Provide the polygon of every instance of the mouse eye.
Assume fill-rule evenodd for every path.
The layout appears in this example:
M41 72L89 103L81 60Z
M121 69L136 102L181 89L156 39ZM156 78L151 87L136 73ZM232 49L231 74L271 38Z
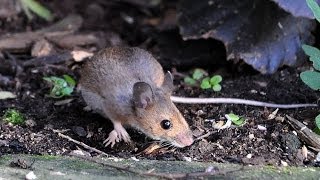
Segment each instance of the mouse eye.
M161 127L166 130L170 129L172 126L172 124L170 120L164 119L166 120L162 120L161 123Z

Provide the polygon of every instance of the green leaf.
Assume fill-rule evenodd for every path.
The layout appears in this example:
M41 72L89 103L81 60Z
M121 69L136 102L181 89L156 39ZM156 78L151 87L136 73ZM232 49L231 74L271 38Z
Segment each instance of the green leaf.
M72 88L73 87L76 85L76 82L71 76L67 75L63 75L64 80L68 83L68 86L69 84Z
M312 46L307 45L303 45L302 47L305 53L309 56L310 56L310 61L314 62L313 63L313 67L317 70L320 71L320 51L319 49Z
M315 57L315 56L311 57L310 56L310 61L314 62L313 63L313 66L315 70L320 71L320 56Z
M229 118L233 121L236 121L241 118L239 116L232 113L228 114L227 114Z
M54 18L53 17L50 11L39 3L37 1L33 0L21 0L21 3L25 6L29 8L29 9L40 17L48 21L50 21Z
M320 128L316 127L315 127L313 131L315 133L319 135L320 135Z
M244 124L245 122L245 118L242 117L237 120L232 122L236 125L239 126L240 126Z
M203 79L200 86L202 90L203 89L208 89L212 87L209 80L211 79L207 77L208 78Z
M196 80L199 80L204 77L205 73L206 74L208 73L202 69L196 68L198 69L195 69L192 75L192 78Z
M194 86L196 84L196 80L195 80L192 78L188 76L184 78L184 82L189 85Z
M50 77L43 77L43 81L44 80L48 82L53 82Z
M239 117L239 116L232 113L226 115L228 115L228 116L235 125L240 126L244 124L245 122L245 118L241 117Z
M319 72L311 71L305 71L300 74L300 77L304 83L308 85L308 86L314 90L319 90L320 88L320 74Z
M316 126L319 130L320 128L320 113L315 119Z
M215 92L221 91L222 88L220 84L215 84L217 85L213 85L212 88Z
M214 75L216 76L213 76L210 80L211 85L215 85L220 83L222 80L222 76L218 75Z
M64 96L70 96L73 91L74 91L75 83L76 83L74 79L71 77L67 75L63 75L64 79L55 76L47 77L42 78L47 81L53 85L52 89L50 91L50 96L54 98L60 98Z
M316 1L314 0L306 0L307 3L309 7L312 11L314 15L318 22L320 22L320 8Z
M312 46L308 45L304 45L306 44L302 45L302 48L303 50L307 55L311 57L315 57L320 56L320 50Z
M61 91L62 95L67 96L65 95L70 96L73 91L73 88L71 87L65 87L67 88L63 88Z

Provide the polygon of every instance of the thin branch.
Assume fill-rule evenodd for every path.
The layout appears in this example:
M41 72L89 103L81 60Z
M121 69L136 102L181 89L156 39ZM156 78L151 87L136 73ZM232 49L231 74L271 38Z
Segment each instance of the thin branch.
M95 148L89 146L82 142L76 140L68 136L63 134L58 130L52 129L53 132L58 133L58 137L59 136L68 140L85 148L93 151L98 153L109 157L110 156L106 153Z

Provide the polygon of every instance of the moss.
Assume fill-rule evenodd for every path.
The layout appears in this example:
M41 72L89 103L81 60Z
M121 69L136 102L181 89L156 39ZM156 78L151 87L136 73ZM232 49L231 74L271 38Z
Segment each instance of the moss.
M8 109L5 113L3 117L2 118L5 122L10 123L14 125L21 125L25 123L25 119L22 113L21 114L18 110L14 109Z

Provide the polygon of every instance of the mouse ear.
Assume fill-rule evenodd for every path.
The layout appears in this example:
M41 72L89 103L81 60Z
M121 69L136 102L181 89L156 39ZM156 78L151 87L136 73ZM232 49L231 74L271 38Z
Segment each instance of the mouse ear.
M168 71L165 75L164 80L162 86L162 87L165 91L166 92L170 94L171 94L171 93L173 90L174 89L173 78L172 74Z
M148 83L142 82L138 82L134 84L133 89L133 98L134 106L137 108L141 108L145 109L150 106L153 105L154 99L154 95L151 87Z

